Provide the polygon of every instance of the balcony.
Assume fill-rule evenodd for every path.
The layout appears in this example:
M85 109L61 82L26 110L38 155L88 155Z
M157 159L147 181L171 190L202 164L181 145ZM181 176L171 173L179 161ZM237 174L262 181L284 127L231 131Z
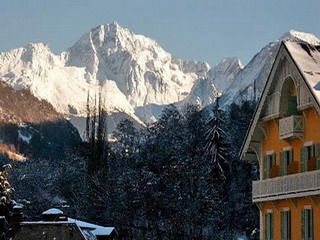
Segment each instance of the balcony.
M280 119L279 122L279 134L280 139L284 139L295 138L303 137L304 128L303 123L303 116L297 115L293 115L288 117Z
M276 200L300 197L310 196L320 194L320 170L316 170L314 171L301 173L279 177L258 181L254 181L252 186L253 198L253 202L260 202Z

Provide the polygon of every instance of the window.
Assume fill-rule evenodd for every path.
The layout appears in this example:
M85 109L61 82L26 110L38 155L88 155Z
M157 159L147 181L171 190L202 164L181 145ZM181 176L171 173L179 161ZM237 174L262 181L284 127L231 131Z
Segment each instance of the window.
M308 170L308 164L310 160L314 157L314 149L313 145L310 145L302 147L301 152L301 172L309 171Z
M313 211L310 207L310 209L304 209L303 208L301 217L302 235L302 240L313 240Z
M291 215L289 210L286 210L281 212L281 240L290 240L291 238Z
M266 178L270 178L270 171L272 167L276 165L276 156L274 152L273 154L269 154L265 156L264 161L263 167L264 169L263 168L264 176L262 177Z
M292 115L297 115L298 112L297 107L297 96L288 96L288 108L287 112L289 116Z
M265 239L267 240L271 240L275 239L273 237L273 213L271 212L267 213L266 212L265 219Z
M316 167L316 169L319 170L320 168L320 143L318 143L314 145L315 149Z
M288 166L292 163L293 159L293 154L292 150L286 150L282 152L281 151L280 168L280 172L281 176L287 175L288 173Z

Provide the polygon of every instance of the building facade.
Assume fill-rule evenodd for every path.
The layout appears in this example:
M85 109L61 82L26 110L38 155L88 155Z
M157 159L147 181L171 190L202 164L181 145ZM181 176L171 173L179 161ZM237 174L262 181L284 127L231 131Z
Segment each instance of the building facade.
M320 46L312 45L304 42L284 41L280 46L264 89L241 150L241 158L247 160L259 160L260 178L252 184L252 199L260 209L260 239L271 240L296 240L300 239L307 240L320 239Z

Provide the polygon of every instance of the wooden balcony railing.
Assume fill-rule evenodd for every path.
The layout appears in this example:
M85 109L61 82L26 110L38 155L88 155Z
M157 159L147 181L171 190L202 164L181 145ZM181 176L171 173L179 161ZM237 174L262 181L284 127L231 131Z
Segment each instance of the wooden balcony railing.
M288 117L280 119L279 122L279 134L280 139L285 139L298 137L302 137L303 135L304 130L303 121L303 116L297 115L293 115Z
M313 171L300 173L279 177L262 180L258 181L254 181L252 186L253 198L253 202L260 202L274 200L290 198L297 197L303 197L313 195L320 194L320 170Z

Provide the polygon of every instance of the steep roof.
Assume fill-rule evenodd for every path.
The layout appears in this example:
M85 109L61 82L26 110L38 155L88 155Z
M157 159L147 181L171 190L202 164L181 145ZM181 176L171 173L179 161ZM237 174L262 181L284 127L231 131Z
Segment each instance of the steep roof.
M292 41L288 40L286 41L282 41L270 72L264 87L262 94L251 122L244 141L241 149L240 154L241 159L245 159L245 156L248 150L256 125L259 121L263 106L265 100L269 90L270 84L272 80L271 76L276 67L277 58L279 58L279 54L282 48L284 48L292 59L303 79L318 107L318 111L320 108L320 45L313 45L309 43L301 41Z
M300 72L303 76L310 89L316 98L317 102L320 103L320 45L313 45L303 42L298 42L286 41L284 43Z

